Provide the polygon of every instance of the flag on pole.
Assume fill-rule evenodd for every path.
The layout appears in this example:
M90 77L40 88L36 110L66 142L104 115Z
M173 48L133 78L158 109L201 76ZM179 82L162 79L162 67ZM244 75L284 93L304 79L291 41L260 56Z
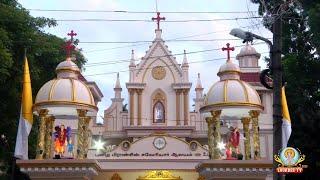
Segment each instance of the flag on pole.
M282 127L282 148L288 147L287 146L287 144L291 134L292 129L291 128L291 121L289 112L286 97L285 93L285 89L286 88L282 87L282 101L281 99L282 105L282 113L283 117L282 122L283 120Z
M16 141L15 151L14 155L16 158L23 159L28 159L28 137L31 130L32 125L33 121L32 106L32 93L30 76L28 62L26 55L25 54L24 60L23 81L23 86L22 97L20 114L19 123Z

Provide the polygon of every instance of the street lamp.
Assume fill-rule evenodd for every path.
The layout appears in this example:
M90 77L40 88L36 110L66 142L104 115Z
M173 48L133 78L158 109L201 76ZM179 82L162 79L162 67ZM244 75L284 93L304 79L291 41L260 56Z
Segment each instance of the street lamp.
M281 143L282 135L282 113L281 98L282 78L281 55L281 21L276 21L273 27L273 43L268 39L250 32L246 31L236 28L231 30L230 34L241 39L243 39L243 43L248 42L252 42L254 38L261 40L265 42L269 45L270 51L270 58L271 62L270 69L263 70L261 73L260 80L265 87L269 89L273 89L273 153L277 153L281 149L282 141ZM271 88L265 80L265 76L269 71L272 76L273 80L273 85ZM273 161L274 168L278 167L277 166L277 162ZM278 179L278 175L274 174L274 179Z

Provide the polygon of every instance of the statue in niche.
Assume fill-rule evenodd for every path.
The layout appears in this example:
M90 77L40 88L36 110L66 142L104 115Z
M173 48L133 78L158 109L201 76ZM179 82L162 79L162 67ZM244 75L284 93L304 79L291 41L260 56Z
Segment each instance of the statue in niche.
M239 129L237 128L231 127L230 130L229 134L227 147L226 152L227 159L239 159L239 156L241 156L241 154L239 150L240 134Z
M164 116L165 118L164 111L164 107L162 103L161 102L157 102L154 106L154 122L157 123L164 123Z
M71 144L71 129L70 127L64 128L66 127L62 124L63 125L57 126L55 128L54 136L55 152L57 156L58 154L61 158L64 155L66 146L69 148L67 149L69 152L70 154L71 145L67 145L70 144ZM73 149L73 144L72 146L72 151Z

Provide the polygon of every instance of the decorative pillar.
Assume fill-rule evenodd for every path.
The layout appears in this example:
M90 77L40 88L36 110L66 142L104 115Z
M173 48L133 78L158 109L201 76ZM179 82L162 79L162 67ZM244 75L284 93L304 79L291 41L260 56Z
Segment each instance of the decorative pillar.
M77 109L78 117L78 125L77 148L77 158L80 159L84 159L85 157L85 149L84 144L86 140L85 139L86 133L85 135L86 125L86 118L87 110L79 109Z
M130 103L130 109L129 107L130 115L130 125L133 126L134 124L134 89L129 89Z
M220 154L219 150L217 146L220 141L221 141L220 128L220 122L219 118L221 114L221 110L217 110L219 111L212 111L211 113L212 117L206 117L206 121L208 125L208 138L209 154L209 158L212 159L220 159Z
M49 159L51 158L52 150L52 141L53 143L52 138L53 130L54 120L55 120L54 116L49 116L51 117L47 117L46 120L45 142L45 150L44 157L45 159Z
M250 138L249 125L250 121L250 117L243 117L241 120L241 121L243 124L243 128L245 140L244 141L245 155L245 159L247 160L251 159L251 151Z
M138 120L137 125L139 126L142 124L141 120L142 122L141 115L141 111L142 107L141 109L142 103L142 89L138 89L137 91L138 97Z
M260 141L259 126L259 122L258 124L259 119L258 118L260 113L259 111L251 110L249 113L250 116L252 121L253 137L254 156L255 161L256 160L261 158L260 153Z
M84 120L84 127L83 129L84 133L83 131L84 135L83 145L84 153L84 158L87 158L87 155L89 147L89 131L88 129L90 121L91 121L91 117L85 117Z
M184 125L188 125L189 116L188 118L189 112L188 114L189 110L187 109L189 109L188 105L189 95L189 90L187 89L183 91L184 99Z
M176 90L176 125L181 125L180 118L180 100L181 90Z
M48 113L48 110L46 109L42 109L38 111L39 115L40 123L39 128L38 141L36 153L36 159L44 159L45 149L45 140L46 122L46 117Z
M205 118L208 126L208 139L209 155L209 159L213 159L214 155L214 138L213 127L214 129L213 124L213 118L211 117L207 117Z
M214 150L213 155L213 159L220 159L220 151L218 147L218 143L221 142L220 125L220 120L221 110L217 110L219 111L212 111L211 113L213 120L213 135L214 139L213 144Z

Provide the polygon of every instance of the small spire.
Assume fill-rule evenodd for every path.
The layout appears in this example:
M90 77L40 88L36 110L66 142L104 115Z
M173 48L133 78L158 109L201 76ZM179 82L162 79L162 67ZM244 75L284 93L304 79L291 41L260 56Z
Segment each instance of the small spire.
M198 73L197 84L196 85L196 89L203 89L200 77L200 73Z
M182 66L187 66L188 64L186 53L186 50L184 50L184 55L183 59Z
M115 88L121 88L119 76L119 71L117 74L117 78L115 86Z
M134 52L134 50L132 50L131 55L130 66L135 66Z

